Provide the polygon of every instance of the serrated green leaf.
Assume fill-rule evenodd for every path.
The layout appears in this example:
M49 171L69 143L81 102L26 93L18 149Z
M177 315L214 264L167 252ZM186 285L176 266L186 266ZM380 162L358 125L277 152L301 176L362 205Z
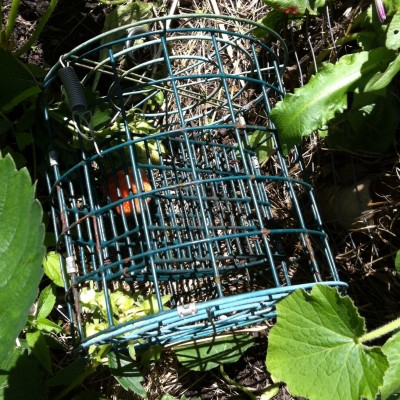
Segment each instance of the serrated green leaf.
M111 372L114 377L121 385L126 391L130 390L142 397L147 399L147 394L144 388L141 383L144 379L136 365L129 356L120 353L116 353L111 351L108 355L109 368Z
M40 317L46 318L51 312L54 306L56 301L56 297L53 292L52 286L50 285L49 285L41 291L38 301L37 316Z
M377 49L343 56L335 65L329 63L324 66L306 85L298 89L292 94L287 94L283 100L277 103L276 107L271 112L271 118L278 130L281 140L283 150L286 154L293 146L300 143L302 138L309 135L314 131L323 127L347 106L347 93L351 90L366 84L371 76L385 68L389 62L393 60L393 52L383 48Z
M10 155L3 158L0 154L0 289L0 360L4 358L9 350L14 344L16 338L26 322L29 310L37 295L39 283L43 273L41 266L45 250L43 245L44 237L44 227L42 223L42 210L40 204L34 198L35 189L32 185L28 171L24 169L17 171Z
M45 370L51 375L53 374L51 361L50 352L45 339L43 335L40 331L36 331L32 332L27 332L26 337L27 342L32 351L33 354Z
M194 340L187 344L174 346L173 349L180 363L190 370L199 371L206 371L216 367L222 364L236 362L253 343L254 341L253 337L246 334L235 334L224 337L217 337L198 340Z
M46 255L43 261L44 272L51 280L56 286L64 287L61 270L60 259L59 254L53 251L49 251Z
M309 294L301 290L295 292L277 304L278 323L270 330L266 363L268 371L281 381L285 382L292 395L305 397L311 400L333 400L337 399L356 400L365 399L374 400L383 381L383 376L389 365L380 348L362 345L357 341L365 332L365 322L348 296L341 297L336 289L317 284Z
M400 332L398 332L390 338L382 347L382 350L386 357L389 363L389 367L385 374L383 386L381 390L381 400L389 399L392 395L400 393Z

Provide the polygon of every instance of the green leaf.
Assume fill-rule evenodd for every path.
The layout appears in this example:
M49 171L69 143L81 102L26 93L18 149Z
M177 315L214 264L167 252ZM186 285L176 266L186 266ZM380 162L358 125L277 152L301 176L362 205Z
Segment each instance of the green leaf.
M389 368L386 372L384 378L384 382L383 386L381 390L381 400L389 399L391 395L400 393L400 332L398 332L390 338L382 347L382 350L386 357L389 363Z
M274 7L275 9L287 14L305 14L307 10L312 14L317 14L317 9L325 5L325 0L313 0L315 1L309 0L264 0L264 2L270 6Z
M378 72L369 80L364 89L365 92L377 91L387 87L400 70L400 54L392 61L384 72Z
M275 148L274 144L273 139L268 132L258 130L253 131L248 137L249 144L252 150L254 150L256 153L260 164L262 164L269 159L270 156L275 152Z
M94 391L89 390L91 391L86 391L79 394L73 397L71 400L108 400L100 394Z
M371 76L387 66L393 58L393 52L383 48L377 49L343 56L335 65L328 63L304 86L298 89L292 94L287 94L283 100L277 103L276 107L271 112L271 118L276 126L281 139L283 149L286 154L294 145L301 143L302 136L308 136L314 131L322 128L332 119L347 107L347 93L359 86L368 82Z
M233 334L225 337L219 337L196 340L194 340L187 344L174 346L173 349L179 361L187 368L196 371L206 371L216 367L222 364L236 362L253 343L253 337L246 334Z
M147 394L144 388L141 383L143 381L143 377L140 372L136 365L129 356L111 351L108 355L109 367L112 374L125 390L130 390L142 397L147 399Z
M400 277L400 251L399 249L396 253L395 260L395 268L398 276L399 275Z
M76 381L80 381L80 377L84 374L88 364L87 360L83 358L79 358L56 372L53 377L49 378L46 383L49 387L60 386L66 386L71 384Z
M386 95L382 96L376 93L365 93L355 94L352 105L350 110L344 113L340 118L333 121L329 126L329 135L327 139L328 146L345 148L357 151L384 152L394 143L395 136L400 120L400 114L398 113L399 103L397 97L391 90Z
M32 332L28 332L26 335L26 339L28 344L31 349L33 354L40 363L45 370L51 375L53 374L51 361L50 352L45 339L44 335L39 331Z
M45 250L43 246L44 234L44 227L42 223L42 211L39 202L34 199L34 191L28 171L24 169L17 171L10 155L3 158L0 154L0 289L0 360L4 358L9 349L13 347L16 338L26 322L29 310L37 295L39 283L43 273L41 266Z
M9 400L17 399L42 400L48 400L47 388L44 382L44 370L40 366L34 356L21 348L15 348L6 359L1 362L0 367L3 375L7 378L0 387L0 399Z
M380 348L361 345L358 340L365 332L365 322L348 296L341 297L336 289L316 284L310 294L299 289L277 304L278 323L270 330L266 363L268 371L279 380L286 382L291 395L305 397L311 400L330 400L335 399L358 400L362 398L373 400L383 382L383 376L388 367L388 363Z
M398 11L393 17L388 27L386 38L386 42L385 44L388 49L397 50L400 48L400 12Z
M46 318L40 317L38 317L35 321L35 327L39 330L44 331L49 333L53 332L55 333L59 333L63 332L63 330L60 326Z
M40 89L35 78L25 64L24 64L16 58L8 51L0 47L0 85L1 89L0 94L0 110L6 112L24 100L36 94L40 93Z
M13 122L7 119L0 119L0 135L6 132L13 126Z
M51 280L56 286L64 287L61 271L60 258L59 254L53 251L49 251L46 255L43 261L44 272Z
M49 285L41 291L38 301L38 307L37 316L45 318L49 315L52 310L54 306L56 301L56 297L53 292L53 289L51 285Z

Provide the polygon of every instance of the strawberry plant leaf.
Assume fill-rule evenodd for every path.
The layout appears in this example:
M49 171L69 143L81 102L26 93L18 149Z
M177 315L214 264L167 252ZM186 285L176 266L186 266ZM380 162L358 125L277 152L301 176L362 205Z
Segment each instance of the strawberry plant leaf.
M234 334L223 337L210 338L199 340L194 340L187 344L177 345L173 349L179 361L187 368L194 371L206 371L225 363L231 363L236 362L253 343L254 338L246 334Z
M382 347L382 350L386 357L389 363L389 367L384 377L384 382L383 386L381 390L381 400L385 400L390 398L394 394L400 394L400 354L399 350L400 346L400 332L398 332L390 338Z
M322 128L339 113L344 111L347 106L347 93L367 83L371 77L385 68L389 62L393 60L394 56L393 52L382 47L377 49L343 56L336 64L327 64L315 75L311 78L307 85L295 90L293 94L287 94L283 100L279 102L271 112L271 118L277 128L281 139L283 150L286 153L295 145L300 143L303 136L308 136L314 131Z
M383 381L383 376L389 365L380 348L364 346L358 340L365 332L365 321L358 313L351 299L347 296L341 297L336 289L317 284L309 294L301 290L295 292L277 304L278 323L270 330L266 364L270 373L278 379L285 382L292 395L305 397L311 400L330 400L335 399L358 400L362 398L374 400Z
M0 359L4 359L9 349L13 347L16 338L26 322L29 310L37 295L39 283L43 273L41 266L44 254L44 227L42 223L42 211L39 202L34 199L35 188L32 184L28 171L24 169L17 171L14 162L10 156L4 157L0 156L0 275Z

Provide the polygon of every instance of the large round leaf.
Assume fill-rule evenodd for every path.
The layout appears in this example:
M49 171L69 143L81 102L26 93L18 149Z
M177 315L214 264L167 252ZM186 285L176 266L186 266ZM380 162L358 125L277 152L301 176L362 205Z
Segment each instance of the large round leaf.
M44 227L42 223L42 210L40 204L34 197L35 189L31 181L28 171L24 169L17 171L14 162L9 155L3 158L0 154L0 360L5 358L8 351L12 348L16 338L26 322L29 309L33 303L38 293L38 287L43 271L41 266L45 250L43 245L44 237Z
M356 400L363 399L374 400L383 381L383 376L389 365L380 347L370 347L363 345L360 341L361 336L365 334L365 322L348 296L341 297L335 289L317 284L312 290L311 294L298 290L277 304L278 322L270 331L267 358L267 368L273 376L286 383L292 395L305 397L311 400Z

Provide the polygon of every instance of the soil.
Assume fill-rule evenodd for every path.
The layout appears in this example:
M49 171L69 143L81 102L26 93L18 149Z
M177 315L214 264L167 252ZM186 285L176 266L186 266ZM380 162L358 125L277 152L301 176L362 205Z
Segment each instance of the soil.
M312 161L310 165L311 180L320 188L345 165L354 171L361 165L363 169L363 176L371 176L374 184L371 188L375 204L385 198L385 205L373 207L373 217L377 229L338 228L337 220L327 225L341 277L350 285L349 293L359 307L361 313L367 320L368 327L374 327L400 314L399 280L396 275L393 260L393 253L400 245L398 241L400 225L397 215L397 205L400 200L400 191L397 173L399 165L399 158L395 149L383 156L360 155L347 152L339 154L325 150L323 144L311 140L305 144L307 150L312 149ZM40 37L38 43L24 58L29 62L47 68L56 63L61 55L101 32L106 14L112 8L93 0L59 0L59 4ZM161 397L166 387L170 387L170 393L176 396L184 394L187 398L216 399L243 399L245 395L223 379L219 371L186 374L170 354L146 376L146 384L154 399ZM329 40L321 31L328 25L324 16L310 20L308 28L284 32L291 50L289 64L285 77L285 82L288 90L298 87L302 81L306 81L313 71L312 62L313 56L319 49L327 47ZM241 360L224 368L229 377L258 395L272 382L265 366L267 331L254 333L256 344L248 350ZM27 39L48 5L48 0L21 0L18 21L15 31L14 41L17 48ZM331 31L335 38L345 30L350 19L353 8L352 1L336 1L330 16ZM87 383L95 391L107 385L107 378L102 375ZM174 373L175 390L165 379L168 369ZM282 387L276 399L291 399L290 394ZM294 58L293 47L297 49L300 63ZM4 7L6 15L10 1L4 1ZM190 7L190 2L184 1L185 8ZM331 51L331 58L339 56ZM362 178L355 175L353 182ZM310 48L310 37L314 46ZM115 387L110 383L109 391Z

